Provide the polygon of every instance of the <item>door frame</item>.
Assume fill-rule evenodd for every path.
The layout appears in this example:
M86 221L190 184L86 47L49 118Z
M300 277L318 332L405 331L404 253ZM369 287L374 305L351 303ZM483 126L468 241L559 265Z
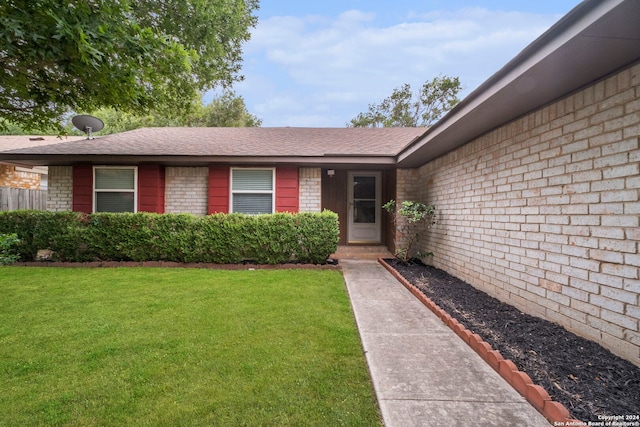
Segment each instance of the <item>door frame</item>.
M381 244L382 240L382 213L381 209L382 197L382 172L371 170L350 170L347 174L347 244ZM375 222L369 227L363 227L354 222L354 204L353 200L354 196L354 189L353 180L355 176L371 176L375 178ZM373 233L371 238L358 238L355 233L366 228L369 228L369 232Z

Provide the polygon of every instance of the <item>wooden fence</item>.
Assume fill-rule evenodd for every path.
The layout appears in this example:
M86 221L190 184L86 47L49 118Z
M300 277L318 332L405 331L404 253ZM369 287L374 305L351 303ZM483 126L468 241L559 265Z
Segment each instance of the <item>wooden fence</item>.
M47 204L47 190L36 190L0 187L0 211L8 211L24 209L42 210L46 210Z

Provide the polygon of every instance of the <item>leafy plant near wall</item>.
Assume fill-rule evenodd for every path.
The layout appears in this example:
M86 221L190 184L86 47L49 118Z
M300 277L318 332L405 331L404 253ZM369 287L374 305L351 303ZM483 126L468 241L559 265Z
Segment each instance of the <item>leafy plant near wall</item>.
M434 254L431 252L414 252L414 247L416 243L420 241L426 231L428 231L436 222L435 206L413 201L403 201L398 208L395 200L391 200L382 206L388 212L392 215L392 219L400 238L402 245L396 248L395 255L398 259L404 263L408 263L413 257L423 258Z
M0 234L0 265L4 265L12 263L18 260L19 256L15 250L15 246L19 243L19 239L15 233L10 234Z

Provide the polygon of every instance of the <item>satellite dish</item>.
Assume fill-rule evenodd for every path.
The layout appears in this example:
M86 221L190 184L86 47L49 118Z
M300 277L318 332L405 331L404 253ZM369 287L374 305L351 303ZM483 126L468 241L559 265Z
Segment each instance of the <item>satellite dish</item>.
M77 115L72 118L72 122L75 127L80 130L86 133L89 140L93 139L92 132L97 132L104 128L104 123L99 119L95 117L88 115Z

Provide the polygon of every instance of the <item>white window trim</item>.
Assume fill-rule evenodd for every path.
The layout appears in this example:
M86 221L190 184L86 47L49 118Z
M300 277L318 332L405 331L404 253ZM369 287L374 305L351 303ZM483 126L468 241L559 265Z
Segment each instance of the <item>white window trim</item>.
M264 168L234 167L230 168L229 203L229 211L233 214L233 199L234 193L241 194L272 194L272 200L271 213L275 213L276 205L276 168ZM272 171L272 184L273 186L271 191L263 190L241 190L233 191L233 182L234 170L249 170Z
M132 192L134 195L134 213L137 213L138 205L138 166L93 166L92 200L93 204L92 209L93 213L96 213L97 201L97 192ZM103 189L97 190L95 184L96 180L95 177L97 169L130 169L134 171L134 186L133 190L120 189L108 190Z

